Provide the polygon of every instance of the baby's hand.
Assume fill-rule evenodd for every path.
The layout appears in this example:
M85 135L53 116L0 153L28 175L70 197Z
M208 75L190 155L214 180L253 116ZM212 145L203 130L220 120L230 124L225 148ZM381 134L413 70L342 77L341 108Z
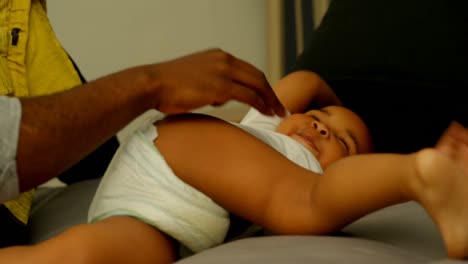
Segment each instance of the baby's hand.
M452 122L442 135L436 145L435 148L443 153L460 165L465 173L465 175L468 175L468 129L464 127L460 124L456 122Z

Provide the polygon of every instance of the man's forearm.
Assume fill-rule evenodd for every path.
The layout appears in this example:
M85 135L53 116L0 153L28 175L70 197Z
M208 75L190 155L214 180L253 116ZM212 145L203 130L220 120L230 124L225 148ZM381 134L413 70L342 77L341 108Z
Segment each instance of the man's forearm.
M33 98L21 99L22 109L22 114L17 154L17 168L21 192L30 189L64 171L92 151L138 115L154 106L154 95L157 85L147 83L142 71L131 69L117 75L110 75L71 90L53 95Z
M21 100L23 110L17 154L17 164L20 186L20 190L27 190L55 176L69 167L89 153L133 119L152 107L168 114L186 112L207 105L220 105L232 100L237 100L255 107L263 113L284 115L285 110L273 92L263 73L254 67L218 49L212 49L156 64L140 66L116 73L87 84L56 95Z

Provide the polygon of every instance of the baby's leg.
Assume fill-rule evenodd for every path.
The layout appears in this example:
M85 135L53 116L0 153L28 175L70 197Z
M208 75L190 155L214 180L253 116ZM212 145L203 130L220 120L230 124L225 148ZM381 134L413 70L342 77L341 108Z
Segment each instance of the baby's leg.
M21 264L19 263L52 264L59 264L63 263L76 264L106 264L108 263L119 264L133 263L138 264L155 264L172 263L175 259L174 247L171 240L166 236L154 228L134 218L122 216L109 218L93 224L86 224L74 227L55 237L35 246L27 246L7 248L0 250L0 263Z
M449 257L459 258L468 256L468 155L468 130L457 123L453 123L442 136L434 149L423 150L418 154L417 167L420 177L413 182L413 189L418 201L422 204L433 218L438 226L443 237L446 245Z
M316 219L312 233L321 234L337 230L368 213L390 205L411 200L417 201L424 207L434 220L444 238L449 257L458 258L468 256L468 154L468 130L454 123L442 137L436 148L429 148L409 155L383 154L355 155L338 161L328 168L312 194L312 219Z

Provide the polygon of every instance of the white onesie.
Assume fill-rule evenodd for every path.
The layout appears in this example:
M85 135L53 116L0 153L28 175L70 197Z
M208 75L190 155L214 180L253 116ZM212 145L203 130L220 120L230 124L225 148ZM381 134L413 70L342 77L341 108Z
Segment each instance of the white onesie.
M182 181L175 175L153 143L157 135L157 129L153 124L155 120L148 120L147 124L133 133L119 148L112 160L97 190L88 214L88 221L93 222L116 215L125 215L134 217L151 225L172 237L194 252L198 252L220 244L223 242L229 228L229 213L205 195ZM307 149L290 137L273 132L283 118L265 116L252 108L240 124L232 123L260 139L300 166L318 173L323 173L318 161Z

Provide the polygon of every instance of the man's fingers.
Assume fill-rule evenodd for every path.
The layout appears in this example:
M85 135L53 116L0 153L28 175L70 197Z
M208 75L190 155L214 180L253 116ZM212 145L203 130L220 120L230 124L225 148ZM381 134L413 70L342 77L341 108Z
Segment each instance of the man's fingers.
M188 55L164 64L170 76L165 79L170 81L165 83L167 92L169 98L177 98L178 103L170 100L175 106L171 106L170 103L166 103L168 99L164 99L165 109L184 109L188 110L209 104L214 105L224 104L228 100L234 99L250 105L254 107L264 114L272 115L275 113L284 117L286 111L278 99L262 72L250 64L237 58L226 52L219 49L213 49L195 54ZM189 94L189 96L184 96L184 94Z
M281 116L284 116L286 112L283 105L280 102L268 82L263 73L251 65L246 62L239 60L235 60L234 64L236 64L231 73L232 79L237 82L249 88L254 90L263 100L267 108L271 109L273 115L273 112Z
M210 64L219 66L221 76L228 77L229 81L228 86L223 86L222 89L226 89L226 87L234 86L235 83L245 86L244 88L253 90L256 96L244 96L241 98L235 98L235 99L249 104L253 106L263 113L271 115L275 113L281 116L285 116L286 112L283 105L279 101L268 82L264 74L258 69L249 63L234 56L220 49L214 49L206 51L216 63ZM235 92L238 96L244 94L244 93ZM261 97L259 99L255 97Z
M240 84L232 84L232 85L229 91L230 94L232 99L245 103L255 108L262 113L268 115L272 115L273 113L271 108L268 108L262 97L257 94L254 90L249 89L244 86Z

